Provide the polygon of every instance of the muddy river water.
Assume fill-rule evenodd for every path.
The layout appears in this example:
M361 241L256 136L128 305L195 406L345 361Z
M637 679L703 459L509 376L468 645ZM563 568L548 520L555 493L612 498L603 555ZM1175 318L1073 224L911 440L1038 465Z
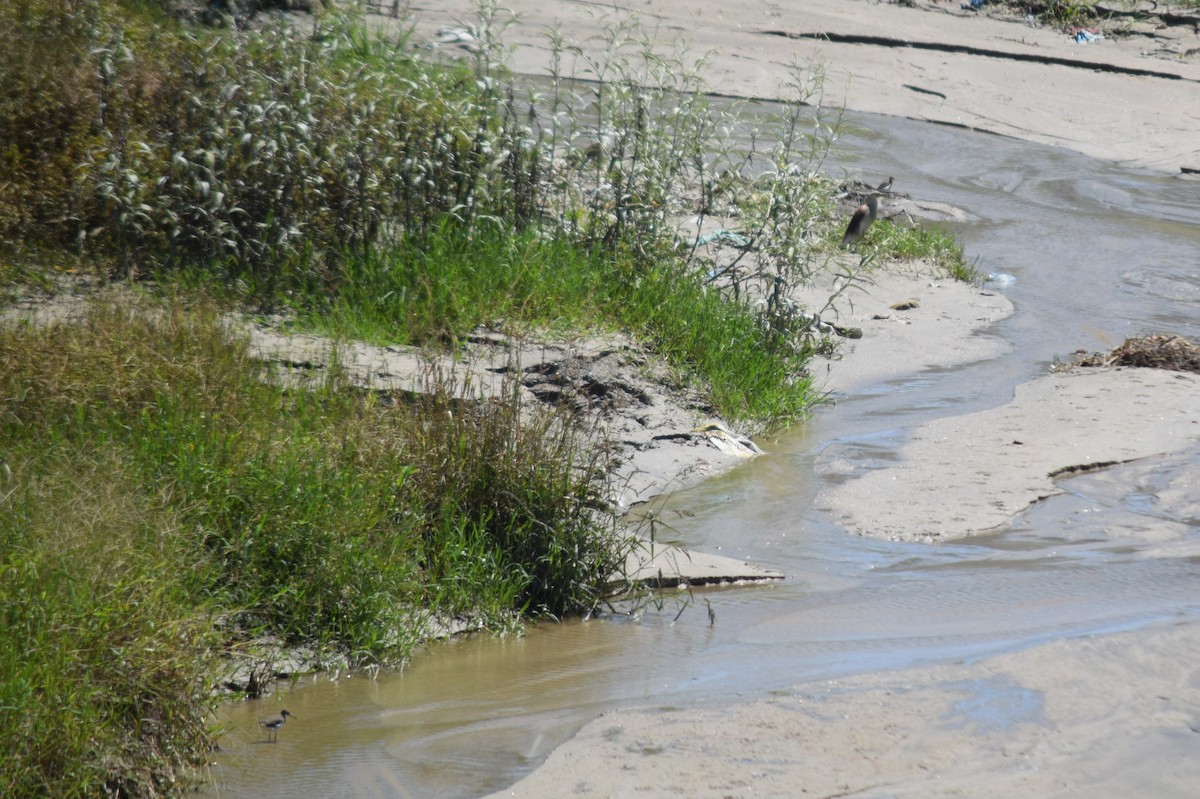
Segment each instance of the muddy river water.
M1200 445L1179 457L1147 461L1066 480L1065 495L1040 503L994 535L935 546L878 541L847 535L810 506L820 486L816 462L833 454L868 465L892 461L908 427L936 417L977 411L1009 402L1015 385L1045 373L1057 355L1110 348L1130 335L1161 331L1200 337L1200 182L1106 164L1064 150L891 118L851 115L839 165L872 181L895 175L897 191L965 209L975 221L952 226L983 271L1013 277L993 286L1015 302L1016 315L981 334L1004 340L1007 354L986 362L904 376L843 397L771 446L769 455L669 499L660 536L697 549L741 557L787 574L780 584L705 590L717 621L711 626L703 602L683 610L674 598L637 616L541 625L518 637L480 636L434 645L401 672L307 679L287 689L285 706L296 715L274 745L265 743L254 720L277 709L275 700L231 704L222 710L226 733L207 794L230 797L473 797L506 787L531 770L582 725L613 706L714 704L768 695L809 679L949 660L969 660L1058 638L1116 631L1200 613L1200 559L1115 534L1149 518L1170 519L1200 535Z

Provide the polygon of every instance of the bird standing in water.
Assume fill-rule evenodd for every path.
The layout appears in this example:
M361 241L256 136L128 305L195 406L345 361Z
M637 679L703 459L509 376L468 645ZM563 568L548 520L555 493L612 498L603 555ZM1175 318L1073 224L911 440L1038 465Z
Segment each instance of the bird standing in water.
M277 740L278 731L286 722L288 717L295 718L295 716L285 709L276 716L259 721L259 724L268 732L268 740Z
M877 216L878 210L878 203L881 196L880 192L872 192L867 198L865 202L858 207L848 224L841 243L842 248L848 247L864 235Z

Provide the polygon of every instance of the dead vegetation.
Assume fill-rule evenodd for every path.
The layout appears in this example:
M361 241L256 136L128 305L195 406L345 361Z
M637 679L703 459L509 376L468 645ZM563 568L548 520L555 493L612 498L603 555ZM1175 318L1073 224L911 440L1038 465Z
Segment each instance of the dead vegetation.
M1073 366L1110 368L1120 366L1154 368L1179 371L1200 372L1200 344L1178 335L1161 334L1130 338L1110 352L1099 352L1084 356L1073 362Z

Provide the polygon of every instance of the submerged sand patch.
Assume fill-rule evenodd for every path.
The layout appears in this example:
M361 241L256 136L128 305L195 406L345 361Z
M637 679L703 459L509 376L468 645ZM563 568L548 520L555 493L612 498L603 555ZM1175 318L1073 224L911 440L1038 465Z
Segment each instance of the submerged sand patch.
M688 796L692 799L739 797L862 797L869 799L964 797L1007 799L1014 797L1191 797L1200 774L1200 760L1193 755L1200 740L1200 669L1193 654L1200 652L1200 629L1194 624L1169 624L1148 631L1064 641L971 664L955 664L801 684L786 695L749 703L699 709L642 708L610 711L586 726L571 742L555 751L535 774L496 796L541 799L564 797Z

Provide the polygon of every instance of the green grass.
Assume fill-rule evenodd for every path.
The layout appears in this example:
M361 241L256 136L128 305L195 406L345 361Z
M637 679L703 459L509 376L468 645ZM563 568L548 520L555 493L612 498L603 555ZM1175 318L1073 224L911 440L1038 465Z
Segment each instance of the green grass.
M477 326L507 319L516 325L555 324L563 331L589 327L599 322L593 299L610 295L613 289L605 284L613 271L604 269L604 257L590 257L585 249L564 238L541 237L534 232L515 233L489 226L472 235L451 224L444 224L426 236L404 238L394 246L378 248L361 256L350 256L329 300L308 308L302 321L341 336L382 343L425 344L441 342L456 343Z
M262 635L340 652L356 663L403 659L417 638L420 618L427 610L502 625L518 613L557 616L590 610L623 559L624 541L601 510L607 487L594 450L581 447L566 421L524 412L515 402L464 407L436 397L417 404L389 403L350 387L335 374L311 390L288 390L269 380L205 304L109 304L96 301L79 324L0 326L0 439L11 474L0 486L0 600L6 632L0 647L0 783L12 796L156 795L204 758L213 660L219 650Z
M472 235L446 225L431 235L359 258L350 257L331 300L309 309L302 322L335 335L385 343L425 344L460 341L477 326L502 320L514 330L559 332L617 328L628 332L667 359L682 380L702 386L718 412L732 420L780 429L804 415L813 400L803 370L811 353L799 337L765 329L751 309L704 287L679 258L666 254L649 264L629 253L592 250L562 237L545 237L530 229L520 234L486 227Z
M859 248L869 256L902 260L923 259L947 276L965 282L972 282L979 278L974 264L967 260L963 248L952 235L938 229L897 225L888 220L882 220L871 226Z
M141 486L125 464L86 442L52 435L40 437L35 448L6 436L5 445L14 479L0 490L0 605L5 633L0 649L0 742L6 755L0 759L0 793L9 796L153 795L170 789L170 781L203 761L208 748L206 681L215 638L205 603L187 594L184 565L194 561L178 536L178 520Z

